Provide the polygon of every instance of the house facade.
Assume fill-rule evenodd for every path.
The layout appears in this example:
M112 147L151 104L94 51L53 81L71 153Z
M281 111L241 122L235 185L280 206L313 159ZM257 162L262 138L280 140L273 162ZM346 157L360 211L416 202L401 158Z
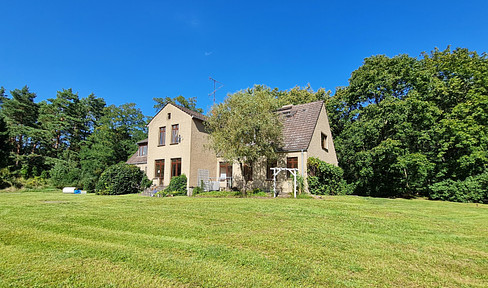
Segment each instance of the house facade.
M208 149L208 133L204 126L205 116L201 114L175 104L168 104L158 112L148 125L148 139L138 142L139 149L126 163L136 165L147 174L155 186L168 186L171 177L185 174L188 179L187 187L190 195L193 188L199 186L203 181L212 190L220 189L241 188L244 183L243 177L246 177L248 189L258 188L270 192L273 188L273 175L271 168L277 167L290 168L297 168L299 175L306 177L306 166L308 157L315 157L337 166L337 160L327 115L323 101L319 101L305 104L284 106L276 111L281 117L283 124L283 146L276 161L261 160L256 163L247 163L242 170L238 163L230 163L218 157L213 150ZM277 177L277 189L282 193L290 193L293 189L293 182L288 172L281 172Z

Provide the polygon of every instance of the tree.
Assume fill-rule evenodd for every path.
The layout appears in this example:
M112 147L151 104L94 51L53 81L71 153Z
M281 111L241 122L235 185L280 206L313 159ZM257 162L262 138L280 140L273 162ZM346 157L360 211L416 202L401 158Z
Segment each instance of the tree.
M278 105L281 106L292 104L293 105L303 104L323 100L321 101L326 101L330 96L331 91L326 91L323 87L316 91L315 92L312 88L308 83L307 86L302 88L297 86L289 90L282 91L275 88L271 91L272 95L278 99Z
M134 103L130 103L117 106L112 105L105 107L103 115L98 122L99 123L92 134L83 143L80 153L82 172L82 180L84 189L93 191L100 175L102 174L106 167L125 161L136 151L137 147L136 142L147 137L147 119L142 113L140 109L136 108Z
M3 98L2 111L8 130L10 141L14 147L14 153L16 156L16 165L18 165L20 160L20 156L26 153L35 151L37 147L39 139L38 127L37 123L39 106L34 101L36 94L29 91L29 88L26 86L21 89L16 89L11 91L12 99Z
M355 186L357 194L377 196L405 196L430 195L434 184L449 179L459 181L482 174L488 169L488 78L488 60L486 55L458 48L452 51L449 47L443 51L436 49L429 54L423 53L420 59L413 58L406 55L401 55L390 58L382 55L367 58L361 67L353 72L348 86L338 89L335 95L326 101L340 166L343 168L346 180ZM437 185L436 192L442 185Z
M203 113L203 109L199 108L196 108L196 101L197 101L196 97L192 97L188 98L188 99L181 95L178 96L174 98L167 97L163 98L153 98L153 99L156 103L153 107L158 111L162 109L163 107L169 103L176 104L182 106L191 110L199 113Z
M277 114L273 112L278 108L278 101L272 94L270 88L259 86L254 87L228 95L224 102L213 107L208 117L206 124L210 131L210 147L214 149L217 155L229 161L238 163L243 174L245 164L251 165L255 162L264 158L269 159L276 159L278 149L282 144L282 125ZM242 175L244 180L243 193L245 193L247 186L247 179Z

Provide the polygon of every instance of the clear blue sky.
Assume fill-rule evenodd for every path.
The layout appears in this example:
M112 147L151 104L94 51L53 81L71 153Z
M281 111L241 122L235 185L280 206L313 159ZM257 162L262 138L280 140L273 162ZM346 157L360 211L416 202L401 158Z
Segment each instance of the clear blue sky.
M37 101L55 97L57 91L63 88L72 88L83 98L92 92L106 100L108 104L121 104L134 101L148 117L154 114L152 97L178 96L197 97L198 106L208 110L213 103L208 94L213 90L209 75L226 85L217 93L217 101L222 101L227 94L258 84L287 89L309 83L316 90L323 87L334 92L337 86L346 86L351 73L361 65L364 58L379 54L392 56L404 53L417 57L423 51L430 51L437 47L444 49L449 45L483 52L488 51L488 1L266 1L73 1L13 1L0 0L0 85L10 90L28 85L38 96Z

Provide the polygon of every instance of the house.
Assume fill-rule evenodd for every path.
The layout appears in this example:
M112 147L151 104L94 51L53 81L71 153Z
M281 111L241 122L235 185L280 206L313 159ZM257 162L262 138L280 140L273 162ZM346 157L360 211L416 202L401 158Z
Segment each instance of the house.
M277 161L270 162L264 159L258 163L249 163L243 166L243 174L238 163L229 163L217 156L214 151L207 147L209 136L204 124L205 116L184 107L170 103L163 107L148 124L148 139L138 142L139 149L126 163L136 165L147 174L148 178L152 180L154 185L167 186L171 177L186 174L188 181L189 195L193 187L201 186L202 181L211 189L240 188L244 183L242 175L248 180L248 188L257 188L269 191L273 188L273 174L271 168L275 167L292 168L297 168L299 175L306 176L307 157L315 157L337 166L337 160L327 115L323 101L297 105L286 105L277 110L283 122L283 148L278 152L280 156ZM290 193L294 188L288 172L281 172L278 176L278 190L284 193Z

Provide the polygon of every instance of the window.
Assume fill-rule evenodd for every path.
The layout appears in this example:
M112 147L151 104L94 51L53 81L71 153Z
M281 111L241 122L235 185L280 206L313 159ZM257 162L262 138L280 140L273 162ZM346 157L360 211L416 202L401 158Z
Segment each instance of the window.
M175 144L179 143L179 124L174 124L176 125L172 125L171 144Z
M221 181L225 181L227 178L231 178L232 176L232 164L225 162L220 162L219 180Z
M298 157L288 157L287 160L287 168L298 168ZM291 177L292 175L288 170L287 173L287 177Z
M171 177L176 176L180 176L181 174L181 158L174 158L172 159L171 160Z
M147 145L141 145L140 147L139 145L138 156L146 156L147 154Z
M322 133L321 136L321 143L322 149L328 152L329 148L328 147L328 139L327 135L326 135Z
M159 136L159 146L164 146L165 144L166 127L160 127Z
M252 181L253 170L252 167L252 163L245 163L243 166L243 175L246 181Z
M171 113L167 113L167 119L171 119Z
M270 169L273 168L277 167L277 161L275 160L268 160L267 162L266 179L269 180L273 180L273 170Z
M155 178L164 178L164 159L159 159L161 160L155 160Z

